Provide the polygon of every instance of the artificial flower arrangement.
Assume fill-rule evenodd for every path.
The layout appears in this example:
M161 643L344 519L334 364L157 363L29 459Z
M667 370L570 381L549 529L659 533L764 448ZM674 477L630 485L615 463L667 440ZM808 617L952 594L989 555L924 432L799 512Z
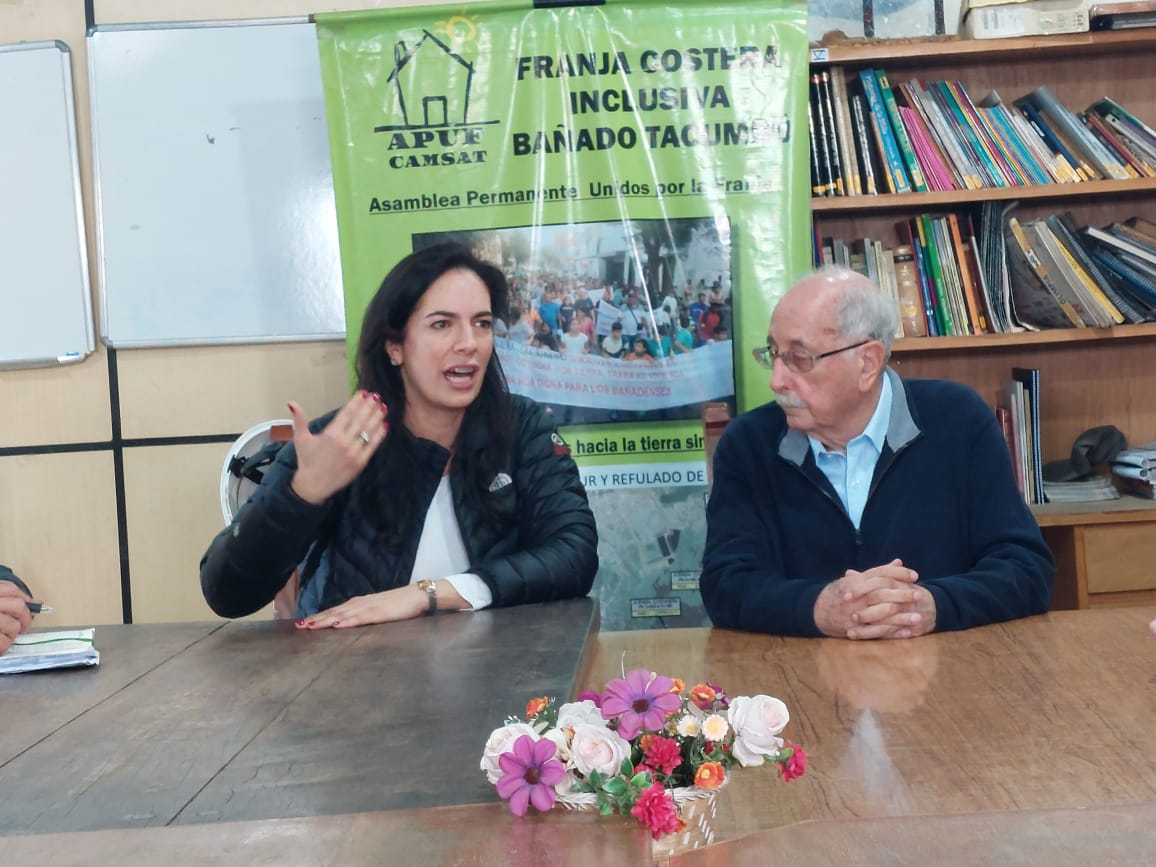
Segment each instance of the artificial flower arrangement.
M604 693L584 692L576 702L558 705L554 698L533 698L527 705L524 718L512 716L487 739L480 767L514 814L524 815L531 805L538 811L550 810L557 801L568 807L596 806L603 816L613 812L633 814L656 838L683 828L674 791L708 793L726 784L728 769L773 764L785 782L804 774L807 757L801 747L778 737L790 719L785 703L765 695L729 697L719 686L705 682L685 690L682 681L639 669L609 683Z

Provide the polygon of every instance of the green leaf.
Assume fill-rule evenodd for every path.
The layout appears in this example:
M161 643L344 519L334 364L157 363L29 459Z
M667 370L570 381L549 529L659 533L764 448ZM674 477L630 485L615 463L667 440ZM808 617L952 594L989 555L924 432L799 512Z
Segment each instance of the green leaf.
M623 777L630 777L634 771L634 764L629 756L623 760L619 772Z
M607 816L612 814L613 809L610 803L603 803L599 809L600 816Z
M613 777L605 782L602 789L612 796L616 797L620 797L627 793L628 786L627 781L620 777Z
M630 778L630 783L632 787L638 787L645 788L650 785L651 780L649 772L642 771Z

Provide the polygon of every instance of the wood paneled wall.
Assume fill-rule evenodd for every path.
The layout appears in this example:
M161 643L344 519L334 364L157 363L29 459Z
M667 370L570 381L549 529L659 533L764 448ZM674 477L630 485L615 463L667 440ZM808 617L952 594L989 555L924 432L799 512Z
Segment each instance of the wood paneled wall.
M219 503L219 471L232 438L262 420L286 416L285 401L295 398L314 416L340 404L348 392L346 351L343 343L290 344L118 351L113 360L103 348L82 364L63 368L0 372L0 562L10 565L57 612L37 618L37 626L94 625L120 622L127 613L135 622L197 620L213 617L199 594L198 561L211 537L222 525ZM71 49L89 262L96 263L84 0L5 0L0 3L0 42L63 40ZM301 16L320 11L423 4L418 0L332 3L291 0L96 0L92 11L98 24ZM115 417L124 448L114 448ZM95 263L90 282L97 293ZM473 0L454 0L457 8Z

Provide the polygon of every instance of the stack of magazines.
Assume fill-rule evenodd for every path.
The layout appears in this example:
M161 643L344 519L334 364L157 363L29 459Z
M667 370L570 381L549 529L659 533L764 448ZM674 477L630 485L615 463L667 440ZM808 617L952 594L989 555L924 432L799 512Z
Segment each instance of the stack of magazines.
M1156 442L1134 447L1120 452L1113 462L1112 469L1120 489L1129 494L1155 500L1153 484L1156 473Z
M66 630L31 633L17 636L7 651L0 656L0 675L67 667L94 666L99 664L100 655L93 645L94 628L75 630Z
M1120 495L1110 478L1105 476L1094 476L1084 480L1060 482L1044 482L1043 487L1047 501L1051 503L1064 503L1111 500L1119 499Z

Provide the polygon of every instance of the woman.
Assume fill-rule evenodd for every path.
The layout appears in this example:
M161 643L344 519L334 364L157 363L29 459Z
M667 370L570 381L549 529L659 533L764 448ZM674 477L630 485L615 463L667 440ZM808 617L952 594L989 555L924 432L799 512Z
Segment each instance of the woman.
M564 356L573 357L584 354L588 351L588 338L581 330L581 321L575 317L570 320L568 331L560 337L560 347Z
M446 243L410 255L391 271L366 310L357 357L358 391L343 408L309 424L302 408L290 402L295 434L234 520L212 543L201 564L201 589L213 610L224 617L244 616L267 604L300 566L299 628L344 627L406 619L439 610L505 606L583 596L589 591L598 565L596 528L576 467L547 414L530 400L509 394L493 345L492 320L503 314L507 288L501 272L460 246Z

